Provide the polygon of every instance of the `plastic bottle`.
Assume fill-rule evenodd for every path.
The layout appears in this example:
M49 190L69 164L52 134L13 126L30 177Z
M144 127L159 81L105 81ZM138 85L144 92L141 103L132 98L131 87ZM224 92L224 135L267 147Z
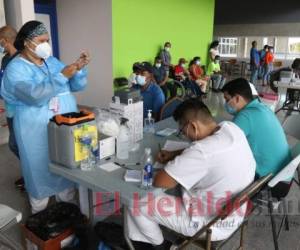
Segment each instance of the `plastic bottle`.
M122 159L128 159L129 155L130 139L130 135L129 128L127 125L127 123L128 119L122 117L121 120L119 135L117 137L117 158Z
M155 131L154 124L154 119L152 117L152 110L148 110L147 118L145 118L144 123L144 132L147 133L153 133L154 135Z
M153 159L151 151L151 148L145 148L145 152L143 158L143 163L142 178L142 188L147 189L151 187L153 182Z
M90 133L89 132L89 125L85 124L82 128L82 136L80 137L80 141L82 149L82 153L87 156L86 157L86 158L81 161L80 166L81 170L88 171L86 170L91 170L93 166L92 159L92 137Z

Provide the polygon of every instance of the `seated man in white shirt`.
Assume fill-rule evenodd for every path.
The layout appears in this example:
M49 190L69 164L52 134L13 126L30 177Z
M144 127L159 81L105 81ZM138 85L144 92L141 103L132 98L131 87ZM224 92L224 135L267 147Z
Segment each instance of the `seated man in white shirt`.
M164 194L154 199L148 197L144 200L135 202L127 214L127 224L129 236L136 248L151 249L164 249L165 243L159 224L167 227L183 235L192 236L204 225L217 215L224 202L247 187L254 179L256 164L246 138L242 130L232 122L224 122L217 124L205 104L197 99L189 99L180 104L174 114L174 119L178 122L180 130L192 142L190 146L184 150L175 152L161 151L158 156L158 160L162 163L166 163L165 167L156 174L154 181L154 186L169 189L173 188L179 184L182 189L183 199ZM246 203L241 208L212 228L212 241L227 239L237 228L242 221L246 212Z

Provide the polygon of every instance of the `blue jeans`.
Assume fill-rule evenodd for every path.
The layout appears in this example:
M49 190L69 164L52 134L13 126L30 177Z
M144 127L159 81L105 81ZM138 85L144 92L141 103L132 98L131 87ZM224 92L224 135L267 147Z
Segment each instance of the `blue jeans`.
M254 66L251 70L250 81L251 83L255 84L258 78L258 68L254 68Z
M270 74L273 70L273 64L270 63L270 64L267 65L267 63L264 68L264 72L263 81L265 82L269 82L269 76Z
M220 74L214 74L211 76L212 84L212 88L215 90L221 90L225 84L226 78L225 78Z
M9 140L8 144L10 149L15 155L15 156L19 158L19 152L18 147L15 136L13 126L13 118L11 118L7 117L7 123L9 131Z

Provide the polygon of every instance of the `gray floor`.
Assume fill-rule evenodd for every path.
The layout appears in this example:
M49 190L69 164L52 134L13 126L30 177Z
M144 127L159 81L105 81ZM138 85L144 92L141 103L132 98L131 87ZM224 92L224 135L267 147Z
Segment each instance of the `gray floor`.
M14 187L14 181L20 177L19 162L9 150L7 144L0 145L0 203L6 204L23 213L23 221L27 218L30 212L26 194L21 192ZM245 249L254 249L259 250L274 249L272 241L272 237L269 217L266 214L264 210L262 214L256 215L251 217L246 235L246 245ZM300 249L300 193L299 187L294 184L288 198L291 204L290 229L289 231L283 231L280 237L280 249L287 250L293 250ZM214 115L221 115L230 119L230 116L225 113L223 107L223 101L222 94L210 93L205 101L208 105ZM17 224L7 232L7 235L17 242L21 243L22 237L20 228ZM300 115L296 113L286 119L286 113L281 112L277 115L282 122L286 122L293 117L293 121L300 125ZM236 249L238 242L238 237L236 236L229 242L225 249ZM293 145L297 142L300 137L294 138L300 135L293 132L295 131L286 131L295 137L288 136L290 144ZM0 246L0 250L5 249L6 248ZM296 128L287 128L291 130Z

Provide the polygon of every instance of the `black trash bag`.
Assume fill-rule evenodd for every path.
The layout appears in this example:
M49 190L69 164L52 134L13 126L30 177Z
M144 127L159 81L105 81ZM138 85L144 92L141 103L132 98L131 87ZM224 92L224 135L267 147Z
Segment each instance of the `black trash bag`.
M115 223L102 222L98 222L95 226L94 229L97 236L97 237L112 249L115 250L119 250L124 249L122 250L127 250L129 249L126 242L123 232L123 227Z
M53 205L38 213L33 215L28 218L25 224L27 228L41 239L45 241L49 239L54 238L69 228L78 228L84 227L86 219L84 215L81 213L79 208L75 204L63 202L60 202Z

